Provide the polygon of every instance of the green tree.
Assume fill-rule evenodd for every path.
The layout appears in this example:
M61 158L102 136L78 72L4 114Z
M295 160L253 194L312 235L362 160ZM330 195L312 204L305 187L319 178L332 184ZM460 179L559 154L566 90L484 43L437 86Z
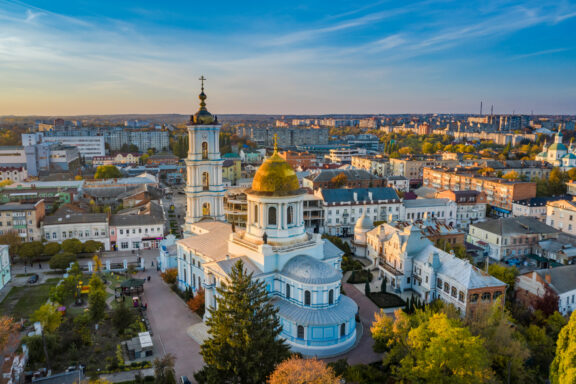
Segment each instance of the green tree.
M93 322L99 322L104 316L107 304L106 303L106 295L105 288L104 284L98 275L94 273L91 278L89 283L90 287L90 292L88 298L89 310L90 316Z
M60 244L55 242L49 242L44 245L44 247L43 254L47 256L53 256L59 252L60 252L61 248Z
M122 173L121 172L116 166L112 165L101 165L103 166L98 166L96 172L94 176L95 179L101 179L118 178L122 177Z
M58 311L58 304L54 303L48 303L43 305L33 313L32 318L31 316L32 321L41 323L42 329L42 341L45 357L47 367L50 369L50 362L47 345L46 338L47 333L51 334L55 332L60 326L62 321L62 312Z
M508 172L502 176L503 179L512 180L516 180L520 179L520 175L515 171L511 171L509 172Z
M63 240L61 248L63 252L67 252L72 253L76 255L82 252L83 250L83 245L81 241L75 238L71 239Z
M573 312L568 323L560 332L556 345L556 355L550 367L550 380L552 384L561 384L576 383L576 312Z
M275 366L289 356L289 349L283 340L279 337L282 328L277 317L278 311L270 301L263 281L252 279L252 272L248 275L240 259L232 268L228 283L217 289L217 309L210 308L210 318L206 321L210 336L201 347L201 352L206 365L197 376L205 378L205 383L214 384L227 382L240 383L263 383L274 370Z
M111 316L112 322L118 333L119 334L123 334L126 329L136 320L135 312L127 305L121 302L113 311Z
M12 258L18 254L19 247L22 243L22 239L16 230L9 230L0 235L0 244L9 245L9 253Z
M103 248L103 246L102 242L100 242L93 240L89 240L82 244L82 252L87 253L93 253L98 251Z
M19 251L20 258L26 262L29 263L38 259L42 255L44 247L41 241L37 241L30 242L24 243L20 246Z
M567 189L566 185L566 181L568 181L568 175L557 167L555 167L550 173L548 181L548 191L549 195L555 196L565 194Z
M71 263L75 262L77 259L75 254L67 252L62 252L64 253L59 253L55 255L50 258L49 265L51 269L55 269L64 270L69 267Z
M509 292L514 290L515 282L519 272L517 268L513 266L508 267L504 265L498 264L490 264L488 270L489 274L495 277L499 280L507 284L509 288L508 287Z
M433 144L429 142L425 142L422 146L422 152L425 154L432 154L435 152L434 148L434 144Z
M548 335L544 327L540 327L534 324L532 324L522 330L523 335L531 354L531 357L529 362L531 367L535 369L539 377L544 378L549 377L549 367L553 360L555 352L555 340Z
M154 360L154 364L155 384L176 384L176 376L174 367L175 363L175 358L172 354L168 354Z

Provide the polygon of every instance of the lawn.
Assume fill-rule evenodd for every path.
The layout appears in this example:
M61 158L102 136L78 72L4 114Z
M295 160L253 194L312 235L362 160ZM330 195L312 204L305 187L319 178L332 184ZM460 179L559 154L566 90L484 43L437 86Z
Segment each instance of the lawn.
M12 287L9 293L0 305L0 313L12 315L15 319L25 318L29 318L34 311L48 300L51 288L57 285L60 278L49 278L45 283L36 285L29 285L18 287Z
M378 307L383 308L400 307L405 306L406 303L398 296L394 294L388 293L376 292L371 293L369 298L375 303Z

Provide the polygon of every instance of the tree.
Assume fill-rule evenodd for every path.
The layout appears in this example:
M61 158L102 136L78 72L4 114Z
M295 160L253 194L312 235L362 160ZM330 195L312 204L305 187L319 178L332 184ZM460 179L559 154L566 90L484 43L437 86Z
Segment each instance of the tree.
M82 252L83 250L83 245L81 241L75 238L71 239L68 239L63 241L61 247L62 251L72 253L76 255Z
M368 297L370 297L371 291L370 286L370 282L367 280L365 283L365 295Z
M263 383L273 371L276 365L289 356L289 348L279 336L282 330L280 323L277 316L278 310L270 301L263 281L253 280L252 273L247 274L243 263L240 259L233 266L227 283L217 288L216 309L210 308L210 318L206 321L210 336L201 347L201 353L206 365L197 377L204 377L209 384L214 383L232 382L239 383Z
M0 244L10 245L9 253L12 258L18 253L19 248L22 243L22 239L16 230L10 230L1 235L0 236Z
M205 312L205 293L203 289L199 289L196 295L187 301L187 306L188 304L189 309L196 313L201 317L203 317Z
M125 329L127 329L136 319L134 311L127 305L121 302L113 311L111 316L112 322L118 333L119 334L123 334Z
M13 335L14 335L17 329L17 325L14 321L12 317L2 315L0 318L0 354L1 354Z
M35 260L42 255L44 247L41 241L37 241L30 242L24 243L20 246L19 251L20 258L26 262L31 264Z
M82 244L82 252L87 253L92 253L97 252L102 249L103 249L103 244L104 243L93 240L88 240Z
M403 147L399 149L398 152L401 155L408 155L412 153L413 152L412 148L408 147Z
M64 253L59 253L51 257L50 262L49 260L49 265L51 269L55 269L64 270L69 267L71 263L75 262L77 259L75 254L67 252L62 252Z
M377 316L372 328L372 334L376 342L375 350L388 352L384 355L384 365L389 368L394 376L401 381L408 382L447 383L484 383L490 381L493 375L490 365L490 360L481 339L472 335L468 329L462 325L458 318L449 318L446 313L434 313L428 308L425 312L417 309L413 315L409 315L400 310L395 311L395 320L387 319L383 312Z
M434 148L434 144L433 144L429 142L425 142L422 146L422 152L425 154L432 154L435 152Z
M46 333L52 333L56 331L59 327L62 321L62 312L58 311L58 304L54 303L48 303L43 305L33 313L32 318L31 316L32 321L41 323L42 329L42 341L46 362L48 369L50 369L50 362L49 358L47 345L46 340Z
M175 268L170 268L165 271L166 272L160 273L162 278L166 283L171 285L176 283L178 274L178 270Z
M507 289L510 291L514 291L515 282L519 272L517 268L513 266L509 267L504 265L496 264L490 264L488 268L489 274L501 281L507 284L509 288Z
M509 172L508 172L502 176L503 179L512 180L516 180L520 179L520 175L515 171L511 171Z
M112 165L101 165L103 166L98 166L98 167L94 176L95 179L101 179L118 178L122 177L122 173L121 172L116 166Z
M51 257L60 252L61 248L60 244L55 242L49 242L44 245L44 247L43 254Z
M294 356L289 359L284 361L278 365L268 380L268 384L299 384L303 383L312 384L339 384L340 380L331 368L327 367L324 362L316 359L304 359Z
M339 174L331 178L330 183L333 189L334 188L339 188L343 187L347 184L348 180L348 179L345 173L339 173Z
M160 358L156 358L154 361L155 384L176 384L176 375L174 367L175 362L175 358L172 354L168 354Z
M568 323L560 332L556 345L556 355L550 367L550 380L552 384L559 384L576 383L576 312L573 312Z
M90 287L90 292L88 297L89 311L92 321L97 322L101 320L104 316L107 304L106 303L106 294L104 284L100 278L97 274L93 274L91 278L89 283Z
M387 280L387 276L384 276L381 286L381 293L386 293Z

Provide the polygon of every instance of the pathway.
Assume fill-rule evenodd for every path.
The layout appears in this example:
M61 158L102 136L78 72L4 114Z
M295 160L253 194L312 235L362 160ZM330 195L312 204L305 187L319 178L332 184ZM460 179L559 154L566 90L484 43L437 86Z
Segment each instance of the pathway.
M153 332L153 341L158 350L166 354L170 353L177 357L175 367L177 377L184 375L193 381L193 373L201 369L204 364L200 353L200 345L192 339L188 333L188 329L193 325L201 322L200 318L189 310L184 301L173 292L170 287L163 282L159 274L154 271L150 273L152 277L150 282L145 282L143 299L148 305L148 316ZM148 277L148 272L140 273L140 278Z

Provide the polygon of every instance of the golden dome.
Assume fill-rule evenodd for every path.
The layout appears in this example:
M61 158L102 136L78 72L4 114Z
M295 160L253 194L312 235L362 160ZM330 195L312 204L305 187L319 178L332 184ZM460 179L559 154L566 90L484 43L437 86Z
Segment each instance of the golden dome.
M264 161L255 174L252 185L252 192L276 195L287 195L299 191L300 187L298 179L294 170L283 158L278 155L276 145L273 155Z

